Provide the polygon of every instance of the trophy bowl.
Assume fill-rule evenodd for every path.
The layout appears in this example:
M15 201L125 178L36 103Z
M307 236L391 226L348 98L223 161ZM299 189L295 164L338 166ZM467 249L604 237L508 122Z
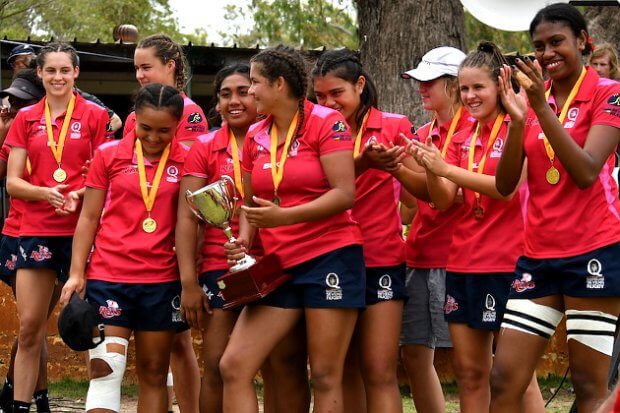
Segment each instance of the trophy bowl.
M236 240L232 233L230 224L237 210L237 203L238 199L235 185L233 179L228 176L224 175L219 180L193 192L188 190L185 195L187 201L190 208L199 219L211 225L222 229L232 244ZM234 272L249 268L257 261L254 258L246 254L244 258L240 259L230 270Z

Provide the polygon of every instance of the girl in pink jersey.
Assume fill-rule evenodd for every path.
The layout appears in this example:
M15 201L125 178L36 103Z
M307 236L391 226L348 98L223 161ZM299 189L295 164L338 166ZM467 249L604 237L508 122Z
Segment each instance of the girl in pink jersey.
M134 57L134 64L136 72L136 79L141 86L157 83L174 87L180 92L183 99L183 114L178 124L174 139L190 147L198 135L204 134L209 129L203 110L184 93L187 80L187 62L181 46L166 35L156 34L142 38L136 47ZM175 389L177 399L181 408L187 411L192 412L198 409L198 400L200 389L200 374L198 364L192 344L191 332L189 330L178 334L175 340L171 357L171 369L176 381ZM135 111L127 116L123 131L123 136L135 129Z
M459 389L460 407L462 412L480 412L488 410L490 401L489 377L491 372L493 343L498 333L513 278L514 264L523 247L522 235L523 227L520 192L501 195L495 187L494 171L503 149L506 138L515 132L509 125L505 116L505 110L500 101L498 76L505 59L493 43L481 42L476 51L469 54L461 64L458 75L461 101L474 120L467 132L453 138L444 160L429 136L424 143L414 141L414 155L417 161L426 168L427 185L433 202L442 211L454 204L459 186L463 188L464 212L455 225L447 264L445 314L454 348L453 361ZM527 412L543 412L545 407L531 372L532 385Z
M222 245L227 239L221 229L209 225L205 226L200 252L201 264L197 275L196 269L197 221L184 199L186 190L195 191L206 185L218 181L224 174L235 181L241 198L241 150L248 129L257 119L255 98L247 92L251 85L249 77L250 68L248 64L241 63L225 67L218 72L214 82L217 99L217 108L224 122L221 129L198 137L185 162L180 194L181 198L177 227L176 249L183 283L181 306L189 320L197 320L203 335L202 355L204 375L201 390L201 412L206 413L222 412L223 385L219 367L219 362L239 313L238 311L223 309L224 301L216 279L229 270ZM303 322L278 347L266 363L274 368L261 367L265 388L265 411L270 412L307 412L310 404L309 393L300 390L308 387L304 346ZM251 254L255 257L262 256L262 247L256 239ZM238 233L238 219L233 224L233 233Z
M454 227L463 214L462 202L457 202L446 211L440 211L430 202L422 200L417 194L417 210L406 243L407 279L406 286L410 297L404 308L401 339L401 357L407 373L416 410L422 413L444 411L445 399L433 362L436 347L452 347L447 324L444 319L443 308L445 297L446 266ZM432 121L416 130L418 140L425 141L429 136L437 148L445 155L453 137L470 128L470 115L461 107L457 76L459 66L466 54L454 47L438 47L426 53L417 67L400 75L404 78L411 78L419 82L419 91L424 109L432 112Z
M90 383L86 403L86 411L120 411L120 387L125 369L128 340L133 332L135 338L137 371L140 388L138 411L165 411L167 404L166 380L172 343L177 331L189 329L182 321L179 309L181 288L177 263L173 248L180 173L187 150L173 139L183 109L182 96L172 87L152 83L141 90L136 97L137 129L120 140L102 145L96 153L86 181L85 203L76 229L70 276L63 289L61 301L66 303L73 293L85 291L86 299L97 308L105 329L105 340L90 352Z
M57 279L63 283L67 276L72 238L84 189L81 168L91 158L93 149L104 142L108 116L104 109L85 100L73 92L74 82L79 73L77 54L71 46L59 42L42 47L37 58L37 74L42 80L46 93L46 97L34 105L22 109L17 115L5 141L11 148L8 163L7 190L13 198L29 201L19 229L16 284L16 296L20 325L15 374L14 411L28 411L39 369L39 359L45 337L47 317ZM27 179L23 179L28 158L33 168Z
M293 276L291 280L257 303L244 308L236 324L220 364L224 383L224 411L242 413L257 412L257 404L253 378L267 356L280 340L305 316L307 344L314 395L314 411L343 413L342 378L345 355L352 335L359 308L364 306L364 289L365 285L360 230L347 211L352 207L355 195L353 148L350 133L342 115L336 111L313 104L305 99L308 80L304 60L299 53L283 45L258 53L251 61L251 92L256 98L258 112L269 116L249 129L244 146L243 160L245 204L242 208L239 237L236 244L226 243L228 258L233 264L251 244L254 232L258 229L266 254L277 254L286 272Z
M141 87L151 83L158 83L176 87L182 95L184 100L184 106L183 115L178 125L175 138L190 147L196 137L207 132L208 126L203 110L184 93L187 80L187 62L181 46L166 35L156 34L144 38L137 45L134 56L134 64L136 72L136 79ZM123 129L123 136L135 128L135 113L131 112L128 116Z
M401 162L409 162L411 167L415 163L412 159L402 160L407 142L400 135L412 138L412 125L406 116L383 112L377 109L378 98L375 86L354 52L344 49L324 52L317 61L312 71L314 92L319 104L339 111L345 118L354 138L354 152L356 171L356 200L351 212L353 217L360 225L364 239L364 255L366 270L366 308L359 316L357 329L348 355L345 376L345 411L366 411L391 413L403 411L396 373L398 360L398 345L404 300L407 296L405 285L405 253L398 207L402 188L397 178L403 176L396 172L402 167ZM363 380L363 386L356 386L360 381L355 379L361 376Z
M527 381L565 312L571 376L579 412L592 412L607 395L607 378L620 304L620 203L617 196L617 187L611 175L614 164L614 150L620 141L620 84L599 77L592 68L584 66L582 58L592 50L584 18L576 8L567 4L560 3L547 6L537 13L529 27L537 60L516 60L529 102L529 109L522 97L514 95L506 86L512 70L505 66L500 85L512 119L512 128L519 132L510 135L498 167L496 184L499 193L506 194L517 188L521 169L526 165L529 194L525 227L525 249L516 266L516 279L513 283L495 359L492 378L493 395L491 408L493 412L522 412L521 397ZM549 80L544 82L543 71L548 74Z

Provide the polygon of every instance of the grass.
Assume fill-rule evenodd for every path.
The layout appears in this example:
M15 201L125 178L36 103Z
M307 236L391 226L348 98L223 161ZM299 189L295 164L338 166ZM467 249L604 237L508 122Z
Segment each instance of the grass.
M88 381L84 381L68 379L64 379L50 383L50 392L53 397L65 400L72 400L79 403L83 403L88 387ZM550 413L568 412L574 398L569 377L563 384L557 395L545 410ZM455 383L444 383L443 387L446 398L446 413L459 413L458 394L458 390ZM560 385L562 377L556 376L550 376L546 378L539 378L539 384L544 400L547 401ZM415 410L408 386L402 386L401 391L403 403L403 413L415 413ZM122 393L125 399L137 399L138 389L137 384L127 383L122 386ZM262 383L259 381L256 382L257 391L262 395Z

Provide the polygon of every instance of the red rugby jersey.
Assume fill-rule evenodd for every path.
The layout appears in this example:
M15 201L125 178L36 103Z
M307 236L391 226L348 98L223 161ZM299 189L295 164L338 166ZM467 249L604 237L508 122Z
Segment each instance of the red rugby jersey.
M132 132L119 141L114 141L102 146L97 150L86 180L86 187L106 191L106 203L95 239L95 247L87 271L87 278L112 282L131 283L157 283L173 281L179 279L178 267L174 247L175 243L174 238L180 182L183 165L187 151L181 144L173 143L150 216L157 222L157 229L150 234L143 231L142 224L147 215L140 188L137 161L134 150L136 136ZM159 162L150 162L145 159L147 181L152 182Z
M282 206L287 207L308 203L329 191L330 187L320 162L320 156L339 151L352 151L353 147L352 139L345 121L339 112L306 101L304 107L305 115L300 137L291 146L285 166L283 179L278 191ZM262 240L265 253L278 253L284 268L289 268L331 251L350 245L362 244L361 232L357 223L352 219L350 211L344 211L322 220L272 228L261 228L259 232ZM242 169L252 174L252 186L255 196L269 200L273 199L274 193L270 161L270 141L269 130L272 119L268 118L250 127L244 143ZM278 160L284 143L278 146Z
M550 258L576 256L620 241L620 201L618 197L618 188L612 176L614 165L614 153L611 154L599 173L598 177L589 188L579 189L556 155L554 166L560 171L560 181L555 185L550 185L544 176L551 165L542 140L542 131L535 113L530 110L526 123L524 150L528 160L528 171L527 177L530 194L528 205L525 238L525 255L534 258ZM564 128L580 147L584 146L590 128L595 125L607 125L620 128L620 84L608 79L600 78L592 68L588 67L584 80L568 111L564 124ZM549 104L558 115L559 111L551 94Z
M68 185L66 192L81 189L84 185L82 169L87 160L91 159L96 148L101 144L108 141L106 137L106 130L109 117L106 110L94 103L86 100L75 92L75 105L67 135L62 156L62 168L67 172L67 179L62 183ZM41 99L38 103L20 110L10 128L5 142L11 147L25 148L32 165L32 171L28 179L31 184L44 187L53 187L59 185L52 177L58 165L48 144L45 119L45 99ZM79 210L67 216L59 216L47 201L25 201L28 218L21 223L20 236L72 236L79 216ZM52 126L56 143L64 121L65 113L52 120Z

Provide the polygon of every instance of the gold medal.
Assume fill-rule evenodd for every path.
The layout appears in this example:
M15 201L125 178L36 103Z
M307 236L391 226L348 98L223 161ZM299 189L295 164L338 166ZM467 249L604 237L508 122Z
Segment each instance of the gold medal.
M275 205L279 206L281 205L281 201L279 197L278 198L277 194L274 194L274 197L272 201Z
M553 166L552 166L547 170L546 175L546 179L548 183L552 185L556 185L559 182L560 178L560 174L558 169Z
M67 178L67 174L65 170L64 170L60 167L58 167L53 173L53 178L56 182L60 183L64 182Z
M476 220L480 220L483 218L484 214L484 210L480 205L476 205L473 210L474 216L474 217Z
M149 217L143 220L142 226L143 230L147 233L152 233L156 230L157 226L157 223L153 218Z

